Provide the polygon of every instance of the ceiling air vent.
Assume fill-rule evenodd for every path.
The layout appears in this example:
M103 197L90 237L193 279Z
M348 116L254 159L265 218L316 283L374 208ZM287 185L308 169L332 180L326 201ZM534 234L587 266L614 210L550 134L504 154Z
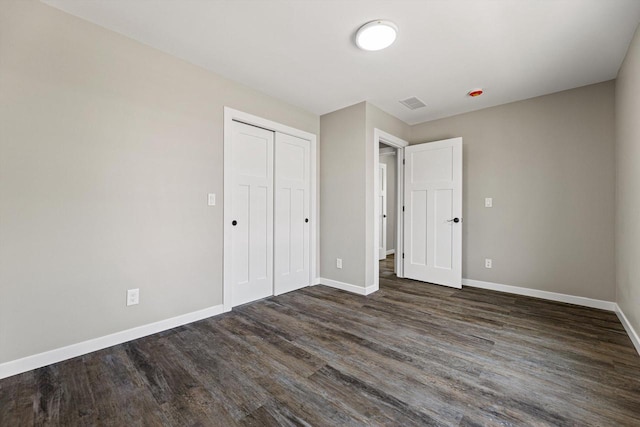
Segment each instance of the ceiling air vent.
M398 101L402 104L408 108L412 110L415 110L426 106L426 104L422 101L416 97L411 97L404 100Z

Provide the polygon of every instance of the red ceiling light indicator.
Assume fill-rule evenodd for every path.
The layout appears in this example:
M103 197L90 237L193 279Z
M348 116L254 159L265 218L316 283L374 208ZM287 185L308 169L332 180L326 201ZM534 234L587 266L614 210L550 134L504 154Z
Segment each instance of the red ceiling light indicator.
M477 89L472 89L472 90L468 92L468 96L473 98L478 97L483 94L483 89L479 88L475 88Z

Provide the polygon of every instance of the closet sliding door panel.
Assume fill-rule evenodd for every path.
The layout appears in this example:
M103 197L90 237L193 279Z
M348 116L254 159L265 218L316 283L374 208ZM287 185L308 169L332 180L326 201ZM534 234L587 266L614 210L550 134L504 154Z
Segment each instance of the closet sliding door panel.
M231 252L225 256L232 256L232 305L235 306L273 295L273 174L274 132L237 122L233 122L233 144L231 149L232 167L232 189L230 197L232 214Z
M275 175L274 270L274 290L277 295L310 285L310 229L311 225L310 210L310 141L280 133L276 133L275 148Z

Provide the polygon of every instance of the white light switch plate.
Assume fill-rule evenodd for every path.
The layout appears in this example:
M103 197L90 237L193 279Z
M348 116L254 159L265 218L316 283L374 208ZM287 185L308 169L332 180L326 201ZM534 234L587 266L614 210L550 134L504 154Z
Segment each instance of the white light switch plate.
M213 193L209 193L208 196L208 206L215 206L216 204L216 195Z
M493 199L491 198L485 198L485 207L489 208L492 207L493 201Z
M339 269L343 268L342 267L342 259L338 258L336 260L336 267Z

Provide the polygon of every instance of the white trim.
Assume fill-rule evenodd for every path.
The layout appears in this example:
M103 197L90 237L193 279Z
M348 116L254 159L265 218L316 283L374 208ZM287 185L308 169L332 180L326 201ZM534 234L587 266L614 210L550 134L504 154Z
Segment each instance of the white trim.
M351 284L330 279L323 278L319 278L319 284L353 293L361 295L368 295L375 292L379 289L379 285L374 285L363 287Z
M317 275L319 222L319 207L317 201L318 194L317 159L317 135L307 132L224 106L224 125L223 134L224 150L223 154L224 194L223 226L224 232L223 254L223 304L226 313L232 309L231 284L228 279L228 275L224 273L231 271L230 257L226 256L229 252L231 241L231 204L226 202L227 195L231 194L230 184L231 172L230 164L231 160L227 154L230 150L232 141L232 121L237 121L269 130L286 134L310 141L311 183L311 214L310 218L311 226L310 240L311 244L310 253L310 284L313 284Z
M615 312L632 342L637 352L640 354L640 337L631 324L617 303L615 306Z
M374 237L373 240L373 259L372 268L373 284L368 287L379 289L379 283L379 208L377 202L379 198L379 170L378 166L380 153L380 142L396 148L398 154L397 159L396 200L397 200L396 231L396 248L402 248L403 242L402 237L403 217L402 213L403 197L403 166L402 161L404 157L403 148L409 145L408 142L374 127L373 148L373 169L374 173L373 216ZM396 258L395 263L395 270L397 277L402 278L403 276L402 261Z
M500 284L463 278L461 283L465 286L473 287L520 295L534 297L554 301L611 311L615 311L617 304L614 302L564 294L534 289Z
M395 254L395 249L390 249L386 251L387 256L388 255Z
M388 192L387 185L387 164L380 162L378 163L379 183L379 187L377 191L378 198L375 201L376 204L380 203L383 207L383 212L378 212L378 225L382 222L384 226L382 232L379 232L378 240L379 244L378 251L378 260L384 259L386 257L387 239L387 200L388 202L387 196ZM382 204L380 199L381 195L380 188L384 188L385 195ZM382 242L380 242L380 236L382 236ZM381 251L385 255L381 257ZM382 177L380 174L382 171Z
M397 249L397 255L395 261L395 273L398 278L404 278L404 249L404 182L404 177L405 149L398 149L396 171L397 169L396 186L396 201L397 205L396 220L396 238L395 245Z
M59 362L123 343L204 319L223 313L223 305L217 305L208 308L133 328L56 349L0 364L0 379L5 378L55 363Z

